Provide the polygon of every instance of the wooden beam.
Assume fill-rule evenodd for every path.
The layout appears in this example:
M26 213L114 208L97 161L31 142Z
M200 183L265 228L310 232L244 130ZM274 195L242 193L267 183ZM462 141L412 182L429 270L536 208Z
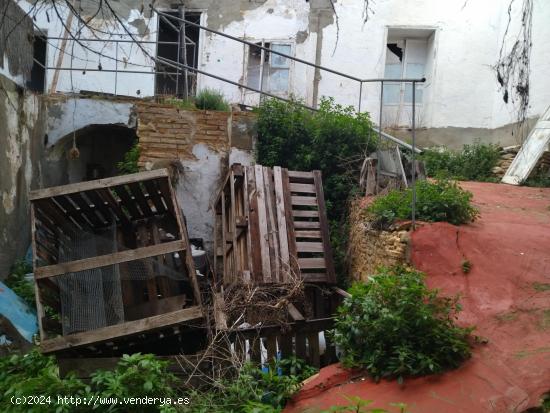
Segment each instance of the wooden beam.
M39 267L35 269L35 279L43 279L68 273L82 271L135 260L175 252L186 250L186 244L184 240L178 240L171 242L145 247L118 252L54 265Z
M351 294L346 291L335 286L334 287L333 285L332 290L341 296L345 298L351 298L352 296Z
M296 307L291 303L289 303L287 307L288 308L288 312L291 318L295 321L304 321L305 319L304 317Z
M92 344L97 344L115 339L129 336L145 332L149 333L155 330L176 326L183 323L199 319L203 317L202 309L198 306L195 306L184 309L139 320L131 321L120 324L104 327L90 331L77 333L42 341L40 348L43 353L49 353L70 348L80 347Z
M60 186L37 190L30 191L29 196L29 200L33 200L50 197L91 190L95 189L108 188L118 185L130 184L131 183L160 178L165 178L169 177L167 169L158 169L155 170L101 179Z
M315 170L317 171L313 171L314 179L314 184L317 190L317 198L319 214L319 219L321 227L321 231L324 248L324 257L326 264L327 282L335 284L336 280L335 270L332 251L330 242L329 227L328 220L327 220L325 204L324 193L322 184L321 171Z
M287 282L289 277L285 274L290 270L290 259L288 241L287 225L286 218L283 185L282 168L276 165L273 169L274 183L276 207L278 232L280 248L280 256L283 268L282 272L285 276L282 282Z

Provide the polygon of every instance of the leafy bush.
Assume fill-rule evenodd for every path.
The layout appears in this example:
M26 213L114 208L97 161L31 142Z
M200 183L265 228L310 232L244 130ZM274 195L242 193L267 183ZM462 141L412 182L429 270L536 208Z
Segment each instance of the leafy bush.
M119 362L114 371L105 371L99 370L92 375L89 385L71 374L64 378L59 377L58 367L53 357L43 355L36 349L24 355L14 355L0 358L0 411L19 412L71 412L75 411L84 412L98 411L92 406L80 406L57 404L57 396L70 396L86 398L131 397L167 397L176 396L174 386L177 382L175 377L166 371L167 363L157 359L152 355L142 355L138 353L133 355L125 355ZM12 396L19 397L39 396L50 397L52 404L24 404L18 405L12 404L10 400ZM165 412L176 411L170 406L147 406L141 405L139 411L150 412ZM134 411L135 406L111 405L108 411L115 412L125 412Z
M193 391L190 396L192 403L183 407L183 412L202 413L274 413L281 412L287 401L300 387L302 381L317 371L298 359L292 359L277 361L274 366L267 371L263 371L249 364L244 365L234 379L220 381L215 388L204 391Z
M226 100L221 92L211 89L206 88L200 91L196 96L194 101L196 108L206 110L226 111L230 111L230 106Z
M347 200L358 192L358 179L362 162L365 155L375 150L377 142L368 113L356 113L352 107L345 107L334 103L333 99L323 99L317 112L304 108L297 100L289 103L271 99L263 102L258 109L258 134L257 157L258 163L268 166L278 165L293 170L307 171L322 170L324 192L327 213L330 225L332 246L339 275L344 273L343 259L345 255L347 238Z
M139 146L139 142L136 140L135 142L128 152L124 156L123 161L117 163L117 168L120 174L128 174L140 172L139 171L138 163L141 151Z
M366 368L368 374L376 379L397 377L401 382L405 376L415 376L436 373L457 367L470 356L470 348L467 339L472 329L455 326L456 315L461 309L457 297L451 298L440 297L437 290L426 288L423 273L401 267L389 268L383 268L366 283L355 283L350 290L352 297L346 299L338 311L335 323L334 339L344 352L343 362L345 366Z
M482 181L486 181L495 180L491 170L496 166L500 156L500 151L498 146L493 144L482 144L478 141L471 145L464 145L462 151L458 152L453 152L445 148L431 149L425 150L421 157L425 163L428 174L433 177L448 177L461 180Z
M473 194L460 188L456 182L445 180L434 182L423 180L416 183L416 218L423 221L445 221L457 225L473 221L478 215L478 210L471 205ZM412 188L403 191L394 190L383 196L376 198L368 208L368 212L373 214L382 228L397 219L410 219L412 212Z
M14 291L14 293L23 299L32 310L36 308L35 294L33 282L31 282L25 279L25 275L28 273L32 273L33 269L32 266L23 260L18 260L13 265L11 269L10 274L5 280L5 284Z

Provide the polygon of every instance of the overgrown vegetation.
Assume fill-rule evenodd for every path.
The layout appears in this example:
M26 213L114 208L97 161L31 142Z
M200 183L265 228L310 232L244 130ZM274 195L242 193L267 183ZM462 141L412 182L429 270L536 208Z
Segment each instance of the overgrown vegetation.
M405 377L431 374L458 367L465 360L470 357L470 347L467 339L473 328L458 327L455 323L456 315L461 309L457 297L441 297L437 290L427 288L424 282L424 275L420 272L402 267L381 268L367 283L355 283L350 290L352 297L346 299L338 311L335 323L334 339L343 351L343 364L348 367L360 367L366 369L369 375L376 379L387 378L396 378L401 382Z
M372 131L372 125L368 113L356 113L352 107L345 107L334 103L333 99L322 99L318 113L305 108L297 101L289 103L271 99L263 102L258 109L258 135L257 158L258 163L268 166L278 165L289 169L302 171L321 170L322 174L327 213L330 225L332 246L339 275L344 275L343 259L346 251L347 235L347 201L358 192L358 179L362 162L365 155L376 149L376 136Z
M473 195L459 187L457 183L453 181L443 179L432 183L428 180L418 181L416 185L416 219L424 221L445 221L457 225L474 221L478 215L478 210L471 203ZM398 219L406 220L411 218L412 210L412 189L394 190L383 196L376 198L368 208L368 212L374 215L378 227L384 228Z
M175 401L179 398L180 403L176 407L173 402L162 405L139 405L139 412L248 413L271 413L280 412L291 395L298 390L302 381L316 372L302 361L293 359L279 361L268 371L263 371L248 364L241 368L232 379L223 380L204 390L193 390L185 391L180 387L182 383L167 370L168 362L160 360L150 354L136 354L123 356L114 370L99 370L93 373L89 382L85 382L71 374L64 378L60 378L58 368L53 357L43 355L36 349L24 355L16 355L0 358L0 411L37 413L54 411L59 412L90 412L94 411L127 412L136 411L137 405L124 404L124 400L133 397L158 397ZM57 404L58 396L77 397L81 399L106 401L104 406ZM38 396L44 401L50 400L47 404L26 404L16 405L11 403L12 396L20 398ZM108 398L118 398L119 404L113 404L108 402Z
M497 164L500 157L500 151L498 146L493 144L482 144L478 141L471 145L464 145L460 152L454 152L443 147L435 149L426 149L422 155L429 176L436 177L443 177L461 180L480 181L493 181L495 180L492 170Z
M117 163L117 168L120 174L128 174L140 172L139 171L138 163L141 151L138 140L136 140L128 152L124 156L123 160Z
M524 186L535 187L550 187L550 171L538 170L534 173L530 175L528 179L527 178L523 184Z
M25 301L30 308L34 310L36 307L34 287L33 282L25 279L25 275L33 271L33 267L24 260L18 260L13 265L10 271L10 275L6 278L5 283L16 294Z
M194 101L196 108L206 110L227 111L231 110L229 103L225 99L221 92L213 89L206 88L197 93Z

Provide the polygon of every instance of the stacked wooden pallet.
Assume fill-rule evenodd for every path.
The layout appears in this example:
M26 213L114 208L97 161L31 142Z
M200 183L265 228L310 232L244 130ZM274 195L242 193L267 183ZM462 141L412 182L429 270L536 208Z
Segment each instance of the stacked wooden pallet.
M97 348L106 345L111 349L140 336L138 341L153 332L177 329L182 323L201 318L200 294L184 222L172 188L167 170L164 169L33 191L30 195L34 260L38 315L41 337L41 347L44 352L56 352L72 348ZM46 305L51 311L46 312Z
M223 282L227 284L238 282L250 282L259 284L286 283L297 277L307 282L335 283L335 275L320 171L307 172L291 171L277 166L272 168L259 165L247 166L236 164L231 167L217 198L215 204L216 217L215 230L215 267L218 273L223 275Z

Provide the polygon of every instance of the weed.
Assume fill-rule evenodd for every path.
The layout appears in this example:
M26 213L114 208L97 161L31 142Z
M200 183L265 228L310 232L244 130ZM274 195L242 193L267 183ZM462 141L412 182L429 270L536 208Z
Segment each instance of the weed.
M206 88L202 90L197 94L195 98L194 103L197 109L208 110L222 111L226 111L226 112L231 110L230 106L226 100L221 92L213 89Z
M166 103L174 106L180 109L185 110L196 110L197 108L195 105L194 101L191 99L185 99L169 98L164 100L164 103Z
M472 265L470 261L466 259L463 259L461 263L461 267L462 271L464 274L468 274L471 270Z
M14 293L24 300L31 309L35 310L36 306L34 286L32 282L25 279L25 274L32 273L33 269L32 266L23 260L18 260L13 265L11 269L10 274L5 281L5 284L12 289Z
M457 225L473 221L478 215L478 210L471 205L472 194L460 188L456 182L445 180L440 180L436 182L418 181L416 188L416 219L424 221L445 221ZM378 198L366 209L376 217L378 227L386 227L397 219L410 219L412 214L412 189L394 190L384 196Z
M431 149L425 150L422 157L425 163L428 174L433 177L444 177L462 180L481 181L495 181L492 170L496 165L500 157L499 146L491 144L482 144L478 141L471 145L464 145L462 151L458 152L454 152L445 148Z
M372 408L368 407L374 402L371 400L367 400L357 396L344 396L350 403L345 406L333 406L328 410L323 411L320 413L332 413L336 412L343 413L389 413L389 411L384 409L376 408ZM406 413L406 404L400 403L391 403L390 405L399 409L399 413Z
M536 291L541 292L550 291L550 283L546 283L534 282L532 285L532 286Z
M136 141L127 153L124 155L123 160L117 163L117 168L120 174L128 174L140 172L139 171L138 163L141 151L139 143L136 139Z
M423 273L402 267L380 268L366 283L355 283L350 290L352 297L346 298L342 306L338 309L333 336L336 343L343 351L343 364L348 367L362 367L376 380L383 378L396 378L401 382L404 377L431 374L457 367L470 356L470 347L467 339L473 329L455 326L456 315L461 309L458 298L440 297L437 290L426 288Z

